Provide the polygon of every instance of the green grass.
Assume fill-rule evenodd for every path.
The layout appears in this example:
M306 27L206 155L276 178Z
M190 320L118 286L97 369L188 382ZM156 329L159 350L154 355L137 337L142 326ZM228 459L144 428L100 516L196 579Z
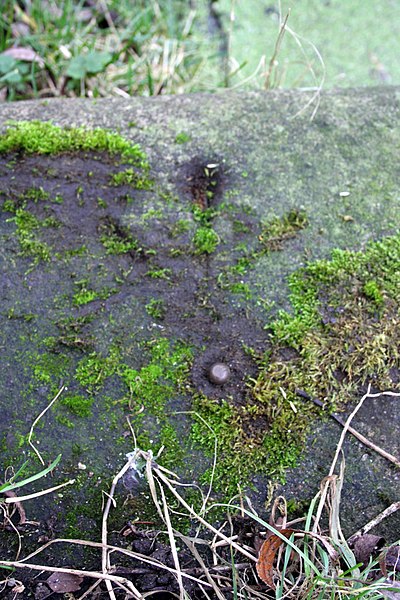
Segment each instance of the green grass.
M151 95L191 91L203 66L204 56L200 51L203 43L192 35L192 17L189 5L183 0L157 0L153 2L122 0L108 0L90 7L78 0L50 0L49 5L44 6L42 0L23 1L17 5L13 0L4 0L0 17L0 52L11 48L15 45L34 51L28 60L21 60L17 57L0 55L0 82L5 88L8 100L24 99L38 97L44 92L44 96L85 96L94 97L127 94ZM16 38L15 26L23 24Z
M194 5L184 0L159 0L147 1L114 0L88 5L79 0L50 0L45 6L41 0L23 1L3 0L0 16L0 86L7 100L67 96L96 97L171 94L196 91L215 91L220 87L240 86L244 89L279 87L317 87L325 81L328 87L373 85L399 82L396 60L399 52L399 8L389 3L377 3L373 1L331 4L308 0L295 4L286 0L281 3L282 13L279 17L277 2L266 7L257 0L236 3L231 0L219 0L212 3L212 18L207 0L199 0ZM281 37L275 60L271 61L277 46L281 24L290 7L291 12L288 24L291 30ZM186 132L177 132L176 144L189 142ZM28 53L24 58L12 53L15 46ZM219 15L220 30L212 19ZM346 44L342 43L343 31L347 31ZM323 55L321 62L315 48ZM1 54L5 50L11 51L11 55Z

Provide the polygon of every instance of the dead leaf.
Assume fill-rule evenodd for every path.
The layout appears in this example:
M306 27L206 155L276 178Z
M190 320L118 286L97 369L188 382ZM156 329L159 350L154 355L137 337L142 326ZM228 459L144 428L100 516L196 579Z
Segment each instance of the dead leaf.
M80 585L83 581L83 577L70 573L59 572L55 572L47 579L46 583L50 589L54 592L59 593L66 593L78 591L80 590Z
M357 537L353 542L353 546L354 554L356 558L357 562L361 562L362 564L367 565L369 561L370 557L376 555L376 551L379 550L383 547L385 541L383 537L370 534L364 534Z
M278 549L285 542L278 535L272 534L265 540L260 549L257 563L256 564L256 568L259 578L274 590L275 586L273 582L273 567ZM315 538L324 546L331 560L335 563L338 559L338 553L328 539L321 535L307 531L291 529L283 529L278 531L285 537L288 538L293 534Z
M10 56L16 60L24 61L29 62L33 62L37 63L41 68L45 65L44 61L35 51L30 48L18 47L14 47L6 50L1 54Z
M275 534L272 534L265 540L260 549L258 559L256 566L257 573L261 580L274 590L276 589L273 579L274 572L273 567L278 549L285 542ZM289 538L296 531L292 529L284 529L279 531L284 537Z
M400 571L400 546L397 544L383 550L379 564L382 572L384 576L387 576L388 570L394 570Z

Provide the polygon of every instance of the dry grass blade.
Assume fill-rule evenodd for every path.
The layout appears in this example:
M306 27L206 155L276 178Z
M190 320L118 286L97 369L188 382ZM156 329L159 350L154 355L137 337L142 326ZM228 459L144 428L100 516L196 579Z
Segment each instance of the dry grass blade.
M267 72L265 75L264 89L269 89L271 86L270 81L273 70L276 65L276 58L279 53L282 42L285 32L287 28L287 24L290 14L290 8L280 26L279 33L275 45L274 51L271 57L268 68Z
M164 512L164 523L166 524L169 538L170 546L177 574L177 579L180 591L180 600L185 600L186 596L187 598L186 593L184 589L180 564L177 550L176 546L174 533L171 522L168 506L163 488L160 484L159 486L162 500L162 504Z
M60 489L68 485L71 485L75 483L75 479L71 479L71 480L50 488L33 493L28 495L15 497L9 497L5 499L5 503L9 504L14 503L18 503L45 495L51 493Z
M235 542L230 541L228 537L214 527L199 515L196 512L183 498L176 490L169 481L158 468L158 466L154 464L152 468L159 478L168 488L184 508L188 511L189 515L197 520L208 529L225 541L242 554L252 561L256 562L257 558Z
M103 575L107 575L111 567L109 559L108 546L107 544L108 540L107 522L111 506L114 501L114 494L117 483L131 467L135 457L131 457L113 479L110 492L107 498L107 502L103 513L102 522L102 571ZM116 600L114 592L112 588L112 580L105 578L106 587L111 600ZM142 598L140 592L131 584L137 598Z
M43 467L45 464L40 454L40 453L34 445L32 441L33 431L38 422L57 400L66 387L63 385L52 400L38 416L34 421L30 429L28 437L28 442L38 457Z
M349 427L353 419L362 406L364 402L367 398L376 398L387 395L388 396L400 397L400 394L395 392L387 391L374 394L371 394L371 384L369 384L367 391L363 396L352 412L349 416L344 425L336 450L329 472L327 480L323 487L314 525L313 531L315 531L320 519L326 500L329 484L328 478L332 477L334 473L340 453L341 453L345 437Z

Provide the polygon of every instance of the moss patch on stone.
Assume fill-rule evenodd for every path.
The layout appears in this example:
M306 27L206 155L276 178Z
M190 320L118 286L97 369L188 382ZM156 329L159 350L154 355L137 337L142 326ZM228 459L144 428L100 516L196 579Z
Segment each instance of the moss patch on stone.
M51 123L34 120L28 121L10 122L9 126L0 138L0 153L8 153L22 150L28 153L49 154L59 154L65 152L90 151L101 151L120 156L123 162L130 163L144 168L148 167L146 156L139 146L131 143L116 133L107 131L99 128L89 129L83 127L73 128L61 128Z
M331 259L313 262L293 274L290 279L292 312L281 311L278 318L268 326L271 333L271 348L260 360L259 375L251 384L251 390L246 405L238 407L225 402L220 404L200 396L196 402L197 410L212 428L218 440L219 450L215 480L219 488L224 490L228 480L231 494L247 483L255 472L266 472L273 477L282 479L287 468L294 466L304 444L310 420L318 414L314 405L299 398L298 389L322 401L326 415L350 402L361 387L370 381L377 389L394 388L400 372L400 353L397 346L400 333L398 298L400 287L400 235L369 244L364 252L334 251ZM193 428L194 439L210 452L214 447L214 437L200 421Z
M251 348L252 339L266 334L250 313L258 308L255 297L258 292L249 275L260 260L299 240L309 221L304 211L286 207L281 215L262 220L253 210L219 201L217 179L200 163L199 183L188 173L191 201L155 191L147 177L148 163L139 147L105 131L63 130L48 124L33 122L13 126L2 140L0 152L22 150L27 153L111 152L114 170L127 162L134 166L110 175L107 164L98 180L92 163L85 182L73 182L73 193L61 203L60 196L38 186L3 201L3 210L9 212L21 248L48 270L53 262L62 262L63 274L55 282L50 300L38 294L39 302L46 302L39 322L50 335L30 339L41 350L30 354L27 369L32 380L29 393L44 387L44 395L54 394L61 379L72 387L56 414L57 423L67 427L65 436L80 432L73 443L95 446L98 438L112 444L113 460L129 446L120 427L128 414L141 448L164 449L159 462L173 468L182 463L187 451L205 450L209 457L219 442L214 486L227 497L236 494L258 471L278 480L300 455L310 419L317 415L315 407L297 398L297 388L326 402L326 413L347 402L358 388L372 378L377 386L389 383L400 361L395 349L398 337L399 241L397 237L373 243L363 252L334 251L331 259L311 263L290 277L292 312L281 312L269 327L270 347ZM231 395L223 389L203 393L194 381L192 364L206 349L207 344L219 360L221 351L247 359L255 371L246 382L239 377ZM196 413L182 436L178 414L182 406ZM57 225L56 214L64 219L60 235L45 239ZM35 293L49 271L39 272L32 288ZM199 381L204 383L207 361L199 365ZM86 431L87 418L95 418L96 431ZM93 179L102 183L93 191L90 186ZM202 475L198 478L209 481L210 471ZM141 191L130 197L132 187Z

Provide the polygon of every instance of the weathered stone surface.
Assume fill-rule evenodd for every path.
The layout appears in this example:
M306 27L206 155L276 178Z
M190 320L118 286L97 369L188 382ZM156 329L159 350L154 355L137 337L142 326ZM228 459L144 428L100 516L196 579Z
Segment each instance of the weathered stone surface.
M56 213L71 235L51 233L51 242L58 253L85 243L90 247L90 259L73 259L65 266L54 267L54 261L29 269L29 259L19 259L10 215L2 214L1 223L3 374L1 378L2 433L10 448L27 432L38 413L46 406L52 387L65 383L78 393L71 374L81 358L73 348L70 366L53 371L63 374L63 381L31 379L35 360L44 352L46 338L60 335L55 323L67 317L95 316L85 334L94 342L90 349L106 355L118 338L124 360L133 370L143 367L142 351L136 342L154 338L155 332L193 345L195 356L192 377L196 388L207 395L210 391L206 368L215 362L228 362L234 377L230 388L215 392L217 399L228 393L238 403L243 401L243 386L236 383L256 373L255 366L242 351L243 343L261 350L269 342L264 327L279 309L289 309L287 276L310 260L329 257L333 248L363 250L368 242L397 232L400 214L400 192L398 154L400 138L399 89L391 88L323 93L316 117L311 122L307 111L297 116L311 97L303 92L288 92L206 95L151 99L59 100L2 105L0 125L4 130L8 120L50 120L57 125L108 128L139 144L148 155L154 186L153 191L137 192L142 215L160 209L160 194L178 198L165 208L165 214L153 216L152 228L147 230L131 206L110 205L103 215L92 192L84 213ZM215 252L169 265L166 252L175 246L169 231L181 217L187 219L188 206L201 200L193 189L208 190L200 180L206 169L217 169L215 197L260 222L293 210L305 210L310 224L300 234L285 241L280 251L261 255L246 277L246 284L274 308L266 314L254 297L240 302L231 290L221 291L217 284L221 268L228 264L237 242L252 244L251 232L237 239L233 219L221 212L213 217L213 228L224 244ZM70 428L54 421L50 412L45 415L45 429L37 432L44 450L51 454L61 447L67 471L75 471L79 458L100 477L108 478L118 469L127 447L119 446L124 427L124 411L117 403L124 394L121 382L110 379L96 398L91 421L82 420ZM350 439L346 444L349 479L343 495L348 529L357 528L399 496L399 472ZM136 282L125 273L133 268L127 255L115 257L99 253L97 236L112 220L135 232L144 248L165 251L159 268L170 267L175 288L165 279L144 279L150 268L143 258L134 261ZM286 491L310 499L326 474L340 430L336 424L327 424L317 428L304 464L290 476ZM357 426L390 452L399 454L399 421L396 399L369 400L357 418ZM171 318L159 323L145 309L161 289L167 301L166 310L184 296L188 302L186 318ZM90 287L114 289L111 295L85 305L74 305L72 299L77 282L90 279ZM168 401L166 411L191 410L190 398L183 393ZM107 180L108 164L93 163L93 177L101 190ZM63 169L75 172L73 194L79 186L79 166L72 157L62 158ZM191 419L181 416L175 424L182 440L188 435ZM255 501L262 505L267 480L257 477ZM101 404L105 399L116 407L109 427ZM146 422L149 438L157 434L157 421ZM46 169L57 169L57 157L46 158ZM207 465L208 460L194 454L193 464ZM194 315L196 330L191 330L190 314ZM396 526L386 527L390 535Z

